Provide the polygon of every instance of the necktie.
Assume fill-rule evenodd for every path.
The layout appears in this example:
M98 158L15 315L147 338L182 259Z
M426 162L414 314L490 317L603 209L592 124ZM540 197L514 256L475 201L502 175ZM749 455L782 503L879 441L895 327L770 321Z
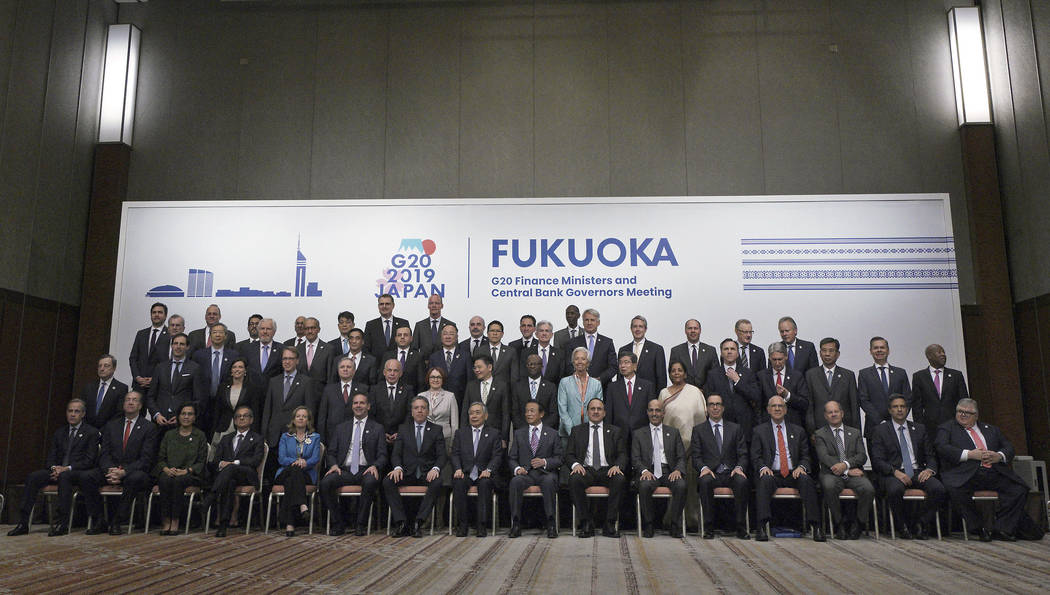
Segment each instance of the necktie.
M538 431L538 427L533 426L532 430L532 434L530 440L530 446L532 454L535 457L538 447L539 440Z
M388 386L388 392L391 402L392 402L396 399L395 392L396 386Z
M905 435L905 428L902 424L899 428L899 435L900 447L902 455L902 459L903 471L909 478L913 476L914 470L911 460L911 453Z
M716 447L719 453L721 453L723 446L723 441L722 434L720 428L721 423L717 423L714 425L715 433Z
M727 367L726 372L727 380L729 380L729 390L730 394L735 392L734 387L735 389L733 381L729 378L728 372L735 369L731 367Z
M782 477L787 477L790 472L786 442L783 434L782 425L778 424L777 427L777 445L779 453L779 459L780 473Z
M494 366L495 364L498 360L498 347L494 346L492 346L491 350L491 354L493 361Z
M795 357L794 344L790 344L788 347L788 363L790 368L794 369Z
M342 352L345 356L349 351L348 341L346 338L342 338Z
M987 450L985 443L977 433L972 426L968 430L968 431L977 449L983 450ZM983 462L982 461L981 466L986 468L990 468L992 464Z
M776 375L776 385L779 386L783 386L782 381L782 375L780 371L778 371Z
M100 384L99 389L97 395L95 412L97 416L102 404L104 399L106 388L106 384L103 380Z
M488 380L486 380L481 383L481 395L482 401L487 407L487 403L489 396L490 388L490 384Z
M150 339L148 351L148 355L152 355L158 337L159 329L154 328Z
M827 383L830 389L832 382L832 370L826 370L827 382Z
M348 392L349 384L345 383L343 385L342 395L344 402L345 406L348 402L349 396Z
M601 467L600 444L599 426L596 424L592 424L591 449L591 467L596 469Z
M390 320L384 320L385 328L384 333L386 342L388 345L390 341L391 333Z
M233 453L236 453L238 450L244 435L242 433L238 433L235 438L233 442Z
M205 329L205 333L207 337L206 342L206 347L209 348L212 346L210 336L211 331L211 327L206 327Z
M400 352L399 361L402 368L403 369L405 365L406 353L404 349L401 349Z
M835 443L837 451L838 456L841 461L845 461L845 450L843 438L842 430L842 428L835 429Z
M70 427L69 432L67 439L67 444L64 457L63 456L62 466L68 466L69 464L70 455L72 446L76 431L76 427Z
M308 344L306 350L307 354L306 358L307 362L307 370L311 369L312 365L312 361L314 353L314 344Z
M570 329L569 330L570 338L573 339L575 338L577 330L576 328L572 328Z
M302 337L298 337L295 346L297 347L303 344L304 343L304 339Z
M351 474L357 474L359 470L360 464L361 428L361 424L364 423L360 420L356 420L355 424L351 447L351 453L350 470Z
M478 445L480 437L480 428L474 428L473 433L473 453L476 461ZM471 480L476 481L479 475L478 468L476 464L471 467L470 476Z
M886 366L880 366L879 368L882 385L886 394L888 395L889 391L888 378L886 372Z
M652 434L653 450L653 474L658 480L662 475L662 461L663 457L662 454L663 446L659 428L653 428Z
M642 350L643 342L635 342L633 345L633 351L636 357L640 358L641 350Z
M534 400L536 399L537 391L537 381L535 380L531 380L530 383L530 394L532 399Z
M171 383L174 384L180 373L181 367L181 361L175 361L172 374Z
M748 346L743 346L741 350L741 359L743 367L746 368L748 367Z
M588 338L588 350L589 356L593 358L594 344L594 335L589 335Z
M541 359L542 363L541 372L544 375L546 370L547 364L547 348L545 347L541 349Z
M126 425L125 430L123 436L123 449L126 450L127 445L134 422L135 421L131 419L126 419Z
M934 384L939 398L941 395L941 387L940 376L941 370L934 370Z
M632 380L627 380L627 395L629 407L632 403L633 399L633 384Z
M453 352L451 351L446 351L446 360L447 370L451 370L450 369L453 363Z
M697 350L697 346L693 344L691 355L691 369L695 372L698 356Z
M472 350L471 353L474 353L479 347L480 343L480 339L474 339L474 345Z
M213 356L211 386L211 391L212 395L216 394L220 378L221 355L221 351L214 351Z
M431 321L432 329L431 327L432 335L432 342L437 343L438 341L438 321L434 320Z
M260 364L260 370L266 370L269 354L269 345L264 345L261 347Z
M422 447L423 429L423 425L416 425L416 439L417 453L421 451Z
M283 395L283 400L286 401L289 395L290 389L292 384L293 376L289 374L285 376L284 388Z

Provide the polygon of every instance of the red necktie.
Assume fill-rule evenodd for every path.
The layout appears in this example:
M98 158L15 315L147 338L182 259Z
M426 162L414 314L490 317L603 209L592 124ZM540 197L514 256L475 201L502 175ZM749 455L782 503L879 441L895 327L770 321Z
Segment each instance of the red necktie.
M123 449L126 450L127 443L133 426L133 420L128 419L130 420L126 420L126 427L123 436Z
M631 405L633 397L633 392L632 381L628 379L627 384L627 394L629 406Z
M987 450L986 446L984 442L979 435L972 426L967 429L976 447L981 450ZM991 463L982 462L980 466L987 468L991 467Z
M782 377L781 372L778 371L776 377L776 385L779 386L783 386L782 381Z
M783 477L787 477L790 471L788 470L789 464L787 454L787 448L782 429L782 425L777 424L777 441L779 453L780 469L780 473Z
M347 404L349 395L348 394L348 385L344 383L342 394L344 402L344 405Z

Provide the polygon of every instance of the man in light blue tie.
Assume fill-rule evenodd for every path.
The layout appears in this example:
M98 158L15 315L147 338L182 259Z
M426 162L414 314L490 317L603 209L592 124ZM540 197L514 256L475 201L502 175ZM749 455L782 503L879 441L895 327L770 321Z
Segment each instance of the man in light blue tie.
M320 490L331 519L330 534L336 536L346 533L346 517L339 493L345 486L360 486L361 496L350 500L357 500L356 524L351 524L357 536L364 536L367 531L369 516L381 475L387 464L387 454L382 425L369 417L370 405L367 395L359 392L352 396L352 406L353 417L338 426L326 452L327 471L320 483Z
M494 478L503 461L504 452L499 432L485 425L488 417L486 406L480 402L474 402L468 410L469 426L457 429L453 439L451 458L453 471L453 488L455 509L458 520L456 536L467 537L469 524L468 492L471 487L477 487L477 499L476 532L478 537L486 537Z
M127 385L113 377L117 366L115 357L109 354L105 354L100 357L97 364L98 379L85 384L79 397L87 404L87 411L84 421L89 425L96 428L101 428L110 420L120 415L122 410L122 402L129 389Z
M888 341L882 337L877 336L870 339L869 348L874 364L858 371L858 394L859 406L865 412L864 435L870 442L875 427L886 419L889 408L889 395L896 393L902 394L910 403L911 389L907 373L904 369L888 364L890 352Z
M391 532L393 536L422 538L422 525L430 516L434 502L442 487L440 473L446 462L445 442L442 427L427 420L429 413L429 402L424 396L416 396L411 403L411 420L401 425L394 443L391 461L393 468L383 480L384 495L390 507L392 521L397 528ZM404 486L426 486L426 491L419 506L413 523L408 523L400 491Z

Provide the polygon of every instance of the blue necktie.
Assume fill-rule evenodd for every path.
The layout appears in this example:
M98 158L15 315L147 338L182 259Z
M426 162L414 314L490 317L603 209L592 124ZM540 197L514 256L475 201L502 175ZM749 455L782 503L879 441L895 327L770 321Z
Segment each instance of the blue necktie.
M788 354L788 360L789 368L793 369L795 368L794 363L795 359L794 344L788 346L789 351Z
M213 356L211 387L211 395L216 395L220 377L221 351L214 351Z
M389 345L391 335L390 320L385 320L385 328L384 332L385 338L387 345Z
M419 425L416 425L416 439L417 453L421 453L422 448L423 430L423 426ZM417 465L416 471L416 475L417 479L422 476L421 468Z
M911 453L906 439L904 433L904 427L902 424L899 428L899 437L902 456L903 471L909 478L913 476L914 472L914 469L911 462Z
M97 415L101 407L105 395L106 385L104 381L100 383L100 384L97 396L95 413Z
M594 335L589 335L588 338L588 350L589 356L593 358L594 342Z
M888 380L886 372L886 366L880 366L879 368L881 381L885 392L888 396L889 390Z

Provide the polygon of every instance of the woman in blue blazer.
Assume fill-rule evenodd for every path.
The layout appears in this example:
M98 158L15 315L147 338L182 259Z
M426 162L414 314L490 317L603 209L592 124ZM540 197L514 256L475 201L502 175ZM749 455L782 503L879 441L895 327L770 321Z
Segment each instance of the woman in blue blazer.
M294 411L286 433L282 434L279 442L278 459L279 467L273 484L284 486L284 496L280 499L279 519L286 527L286 536L291 537L295 535L295 528L297 521L309 522L309 510L306 489L306 485L316 485L317 466L320 456L320 436L314 429L311 412L305 407L298 407Z
M604 399L600 380L589 376L588 370L590 363L590 357L586 347L578 347L572 351L571 359L574 370L573 374L562 379L559 383L558 394L559 432L565 442L574 426L584 422L585 404L593 398Z

